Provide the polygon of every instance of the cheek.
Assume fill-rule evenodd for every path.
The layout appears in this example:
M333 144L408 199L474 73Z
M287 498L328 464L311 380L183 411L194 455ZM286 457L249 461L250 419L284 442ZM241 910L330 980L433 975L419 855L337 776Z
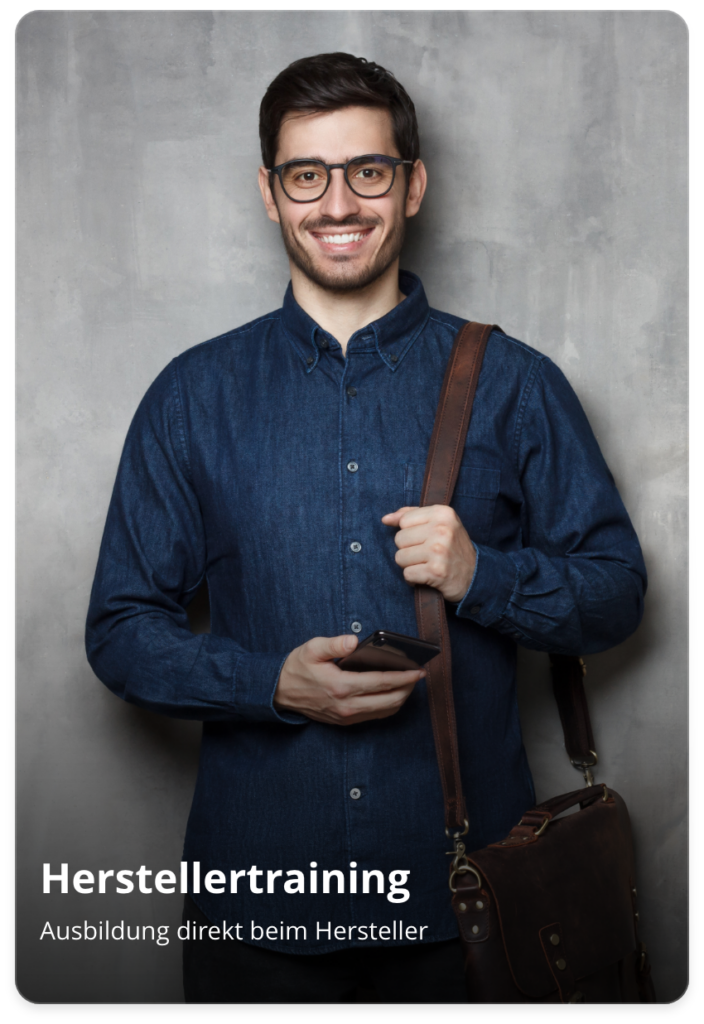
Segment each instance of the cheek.
M300 237L306 233L301 229L301 225L304 218L302 217L291 216L287 215L285 218L281 218L282 227L285 233L290 236Z
M395 237L404 230L405 216L403 205L398 201L393 201L388 204L388 208L379 211L384 221L384 234L388 237Z

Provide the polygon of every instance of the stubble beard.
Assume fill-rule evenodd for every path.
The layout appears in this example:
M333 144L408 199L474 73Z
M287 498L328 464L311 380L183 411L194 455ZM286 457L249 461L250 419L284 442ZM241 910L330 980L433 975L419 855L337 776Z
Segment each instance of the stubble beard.
M289 258L304 275L321 288L334 293L347 293L364 289L382 276L400 255L405 235L405 217L400 216L394 224L386 239L371 261L358 267L354 265L360 257L352 255L323 256L323 265L318 264L307 249L301 244L288 223L282 217L280 221L283 243ZM343 221L317 220L305 225L308 230L322 231L326 228L366 229L382 223L379 219L351 217Z

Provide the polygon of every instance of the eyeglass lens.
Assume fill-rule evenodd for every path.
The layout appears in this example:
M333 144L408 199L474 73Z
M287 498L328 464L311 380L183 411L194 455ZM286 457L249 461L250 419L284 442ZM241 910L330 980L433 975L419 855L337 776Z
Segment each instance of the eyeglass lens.
M389 190L394 180L394 164L380 156L365 156L352 160L347 166L347 182L356 194L369 198L379 197ZM295 161L284 165L281 171L282 184L285 192L293 200L311 201L321 196L327 185L329 171L322 162L312 161Z

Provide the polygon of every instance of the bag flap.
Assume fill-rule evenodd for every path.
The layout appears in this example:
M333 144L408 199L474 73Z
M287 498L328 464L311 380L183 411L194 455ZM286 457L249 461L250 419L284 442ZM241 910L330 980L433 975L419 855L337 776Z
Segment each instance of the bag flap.
M515 983L524 994L540 999L558 987L543 943L549 942L550 929L541 937L541 930L553 924L560 956L573 978L578 980L624 958L636 948L632 891L634 883L632 840L628 813L624 801L610 789L607 803L601 798L587 807L551 822L543 835L524 844L496 844L468 855L468 861L478 870L493 895L498 912L504 946Z

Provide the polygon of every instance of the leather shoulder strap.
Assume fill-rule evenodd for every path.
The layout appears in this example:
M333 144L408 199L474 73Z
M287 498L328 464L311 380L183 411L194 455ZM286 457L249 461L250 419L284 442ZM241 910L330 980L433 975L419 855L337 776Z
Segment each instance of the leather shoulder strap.
M445 374L427 460L420 505L449 504L457 480L485 348L493 326L467 322L460 330L455 340ZM415 592L416 618L420 638L436 643L441 647L441 653L426 664L426 680L436 752L440 771L445 805L445 824L447 829L463 829L466 819L466 811L460 774L456 722L452 686L452 669L450 645L444 599L438 590L427 586L417 586Z
M471 322L464 325L456 337L445 374L427 460L420 505L449 504L456 484L486 345L491 332L499 327ZM434 738L444 797L446 829L462 829L466 826L466 810L460 774L456 721L452 688L452 669L450 643L444 599L437 589L418 585L415 589L416 614L419 637L440 645L441 653L426 664L426 681ZM567 752L575 767L584 768L595 763L593 735L582 681L583 667L580 658L551 654L553 686L562 724Z
M586 670L581 658L555 654L550 654L554 696L557 704L562 726L567 754L575 768L584 770L596 764L595 744L583 681Z

